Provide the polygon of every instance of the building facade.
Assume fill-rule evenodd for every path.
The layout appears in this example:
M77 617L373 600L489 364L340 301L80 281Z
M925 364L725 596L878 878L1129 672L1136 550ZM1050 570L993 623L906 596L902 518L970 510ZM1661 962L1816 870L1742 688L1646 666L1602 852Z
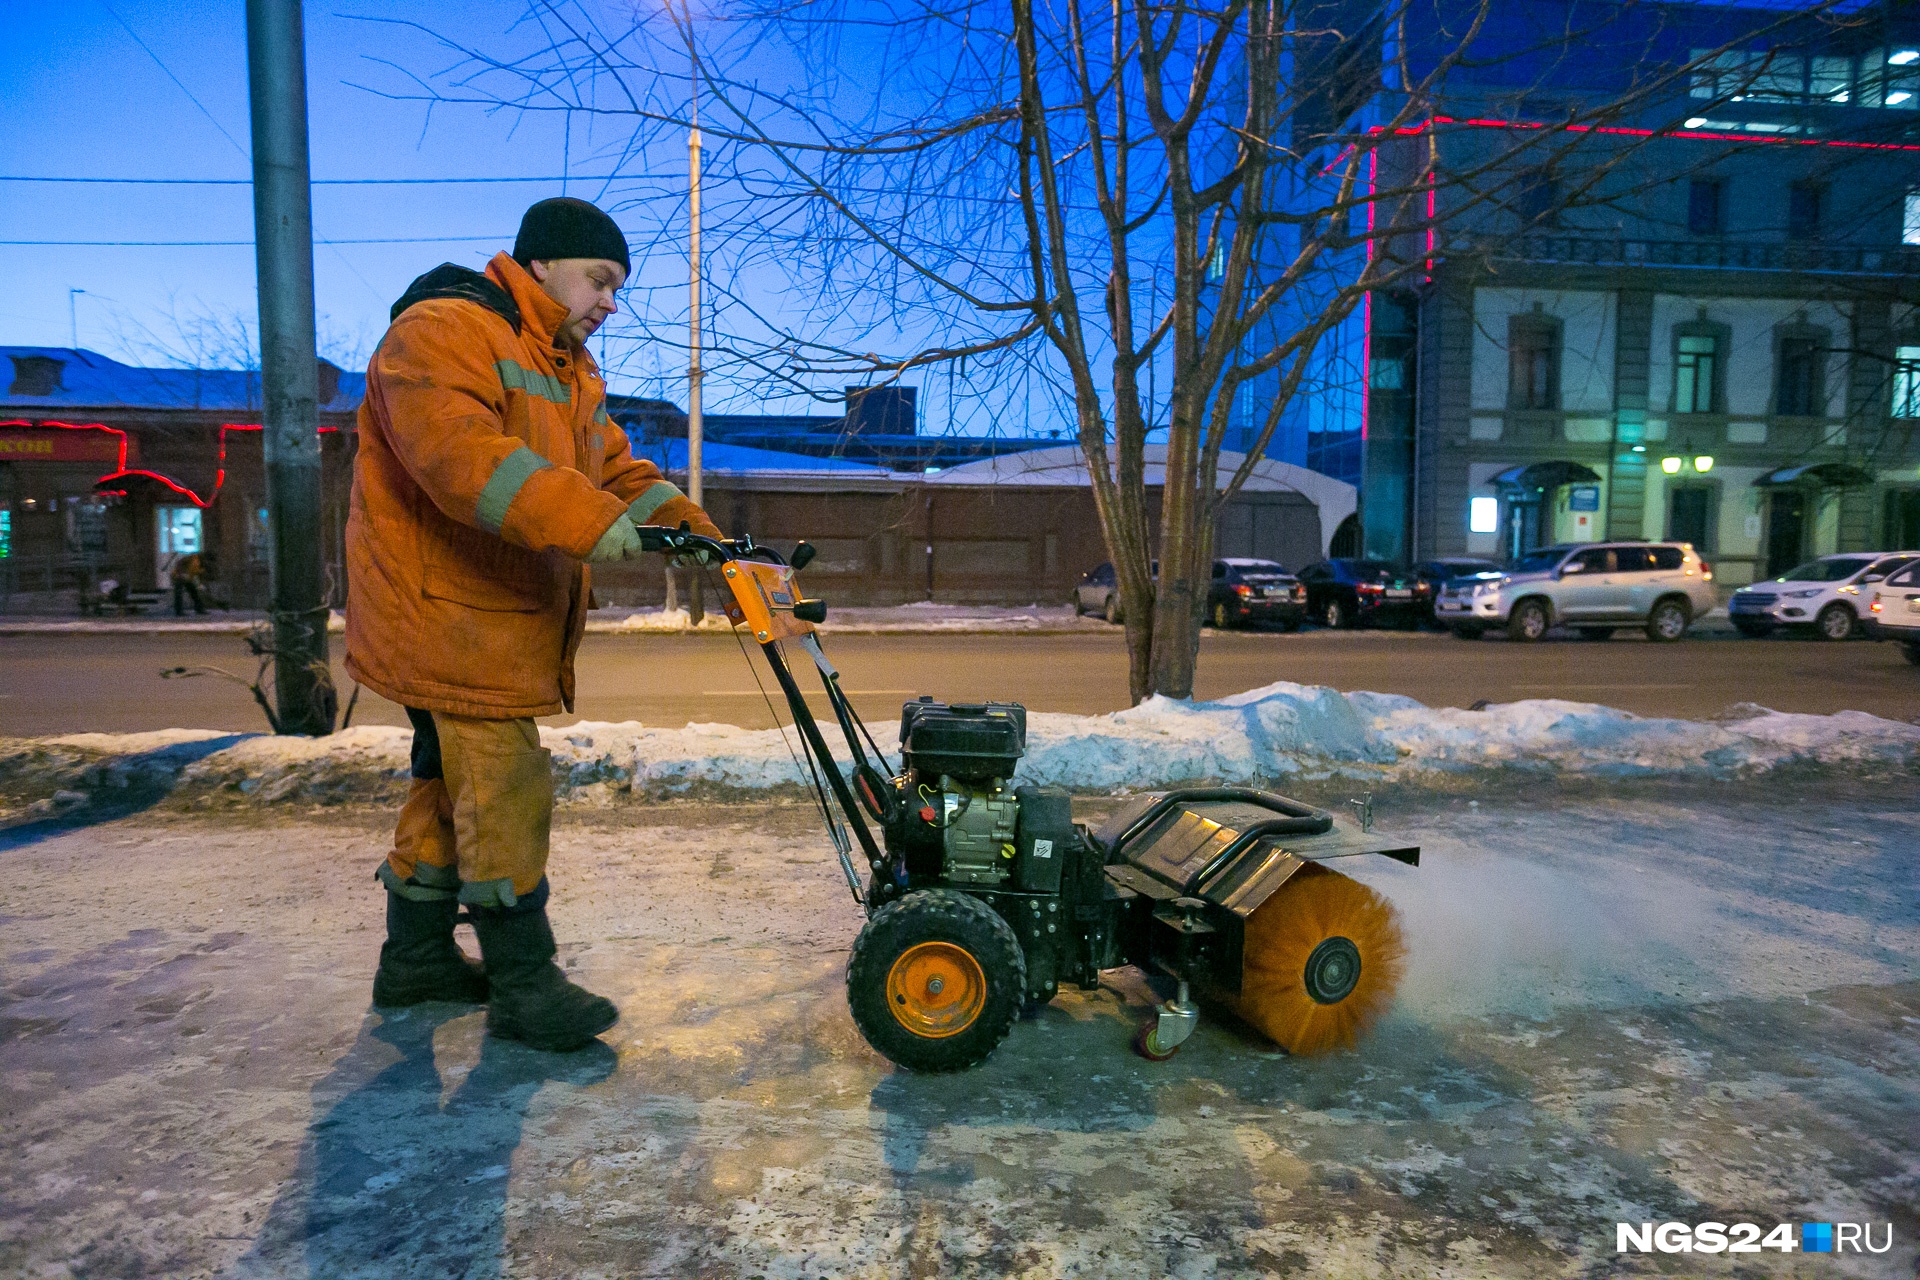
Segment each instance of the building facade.
M258 372L137 367L74 348L0 347L0 603L0 607L65 611L109 581L137 592L166 589L171 565L186 555L199 554L214 598L237 608L264 608L269 596L266 497ZM354 415L365 379L321 361L319 382L325 552L335 604L344 599L341 551L351 474Z
M1833 550L1920 548L1920 24L1906 5L1811 17L1719 6L1499 0L1465 60L1423 91L1426 113L1380 148L1370 190L1429 186L1428 221L1370 249L1415 264L1328 341L1321 366L1354 371L1351 391L1308 438L1307 462L1360 487L1360 549L1392 560L1464 553L1508 558L1541 543L1634 537L1689 540L1735 585ZM1420 78L1459 46L1446 4L1396 6L1383 38L1365 13L1329 25L1355 31L1347 73L1372 79L1371 96L1325 144L1372 135L1410 99L1396 77Z

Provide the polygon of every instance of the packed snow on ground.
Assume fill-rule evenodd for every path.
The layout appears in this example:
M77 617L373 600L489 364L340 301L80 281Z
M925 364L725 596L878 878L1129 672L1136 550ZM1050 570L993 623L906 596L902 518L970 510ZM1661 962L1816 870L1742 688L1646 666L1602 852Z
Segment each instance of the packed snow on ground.
M1599 777L1727 777L1798 765L1910 770L1920 759L1920 727L1852 711L1829 715L1784 714L1752 706L1745 718L1713 723L1640 717L1602 706L1558 700L1530 700L1471 710L1428 707L1409 698L1280 682L1214 702L1189 702L1157 697L1125 711L1104 715L1030 714L1028 748L1016 780L1065 786L1079 793L1117 793L1191 782L1242 784L1292 777L1410 779L1422 774L1513 771ZM412 734L405 728L363 725L320 740L179 730L123 735L87 734L0 743L0 782L13 796L142 787L270 801L373 799L403 782ZM585 722L541 731L563 799L601 803L629 795L750 794L806 781L796 733L696 723L679 726ZM872 731L883 752L897 755L897 728L879 723ZM828 742L841 744L837 728L822 724Z

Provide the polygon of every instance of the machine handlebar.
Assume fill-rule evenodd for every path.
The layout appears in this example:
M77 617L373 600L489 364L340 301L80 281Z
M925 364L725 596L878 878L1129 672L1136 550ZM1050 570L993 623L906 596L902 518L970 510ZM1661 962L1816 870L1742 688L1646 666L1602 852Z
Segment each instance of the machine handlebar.
M641 525L637 527L644 551L673 555L702 550L710 552L725 560L753 557L769 559L776 563L786 563L773 549L754 544L750 538L736 539L715 539L693 532L687 528L674 529L663 526Z

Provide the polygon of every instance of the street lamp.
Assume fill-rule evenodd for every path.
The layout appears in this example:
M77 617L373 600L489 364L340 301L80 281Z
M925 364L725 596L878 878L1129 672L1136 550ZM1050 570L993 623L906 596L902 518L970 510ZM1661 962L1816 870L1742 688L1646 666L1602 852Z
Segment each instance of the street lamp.
M1667 456L1661 460L1661 470L1668 475L1677 474L1681 471L1684 459L1677 456Z
M692 33L691 0L683 0L684 31L689 59L691 115L688 139L690 211L689 263L690 267L690 307L688 385L688 499L703 509L703 416L701 214L701 143L698 107L698 61ZM701 578L690 574L689 620L696 625L703 620L704 606ZM669 602L671 606L672 578L669 572Z

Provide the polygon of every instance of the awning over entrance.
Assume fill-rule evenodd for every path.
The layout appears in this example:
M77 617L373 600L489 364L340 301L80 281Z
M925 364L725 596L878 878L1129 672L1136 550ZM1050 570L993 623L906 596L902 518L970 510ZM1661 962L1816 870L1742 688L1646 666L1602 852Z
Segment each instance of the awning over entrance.
M164 505L190 505L202 508L211 506L211 499L204 499L187 487L162 474L146 470L121 470L106 475L94 482L94 491L104 493L118 493Z
M1525 491L1549 490L1571 484L1598 484L1602 477L1586 465L1566 460L1552 460L1508 468L1492 476L1492 483L1500 487Z
M1817 463L1776 468L1760 476L1753 482L1756 487L1770 488L1791 487L1852 487L1872 484L1872 473L1852 464L1842 463Z

